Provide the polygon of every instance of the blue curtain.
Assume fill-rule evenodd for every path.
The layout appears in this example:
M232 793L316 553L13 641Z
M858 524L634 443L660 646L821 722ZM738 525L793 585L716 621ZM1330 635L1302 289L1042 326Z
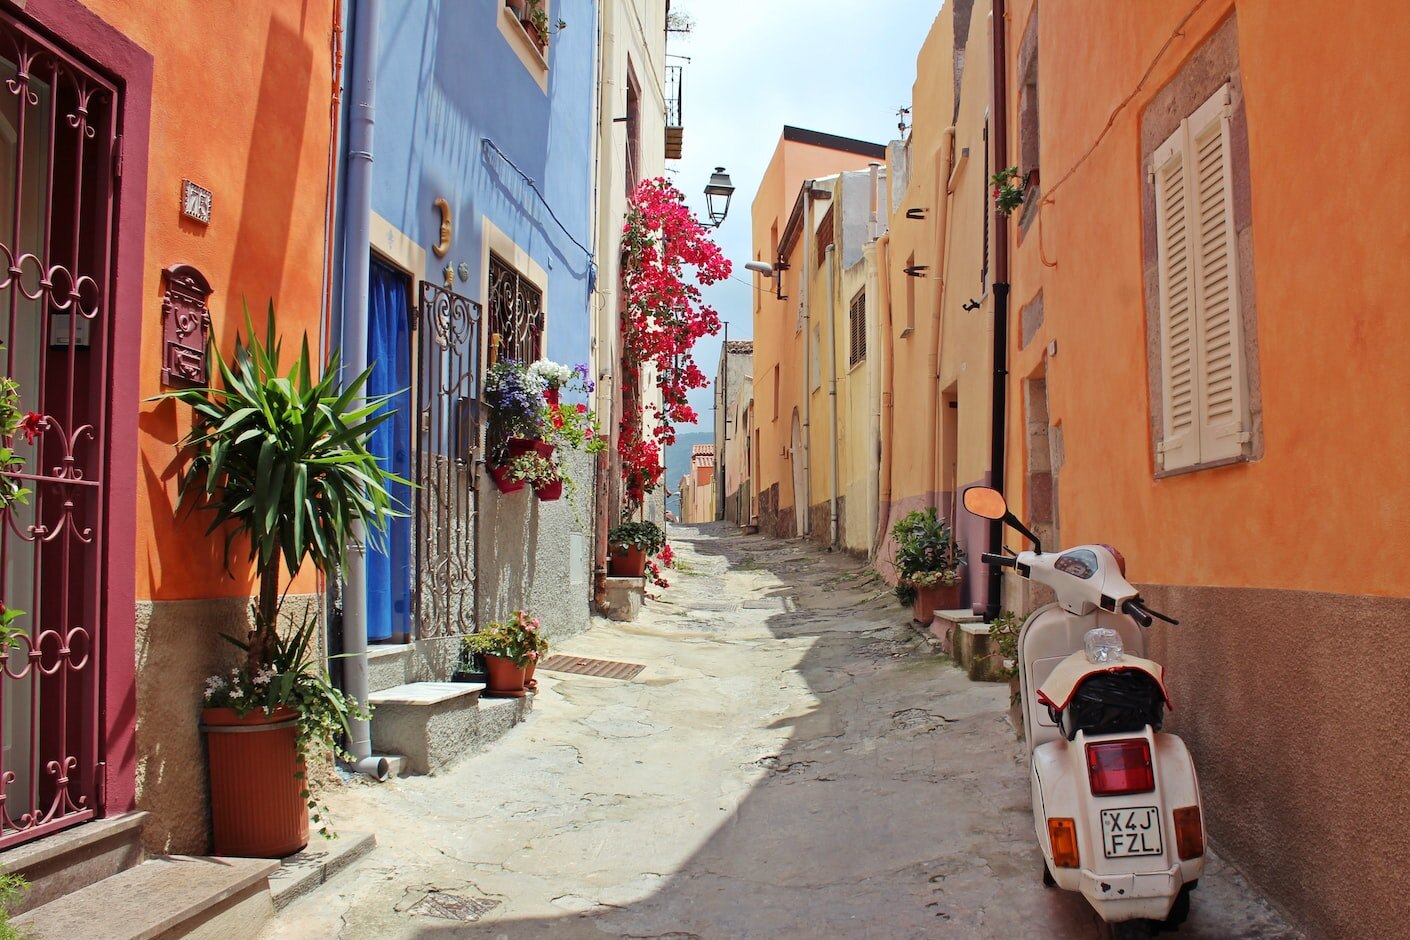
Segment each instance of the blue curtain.
M411 457L411 437L414 417L410 365L410 284L407 276L373 259L370 269L367 357L372 370L367 391L370 396L394 395L387 407L395 411L393 417L376 428L370 437L369 447L387 469L408 480L412 478ZM369 642L403 642L411 636L411 558L410 518L394 518L389 522L384 545L367 551L367 629ZM412 507L410 486L398 483L390 486L395 507L408 514Z

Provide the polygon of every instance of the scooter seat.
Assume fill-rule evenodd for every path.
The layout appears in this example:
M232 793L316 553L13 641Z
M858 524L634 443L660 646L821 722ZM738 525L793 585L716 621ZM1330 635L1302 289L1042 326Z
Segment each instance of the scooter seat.
M1093 675L1137 671L1149 675L1156 683L1167 707L1173 708L1163 678L1164 670L1162 665L1154 661L1128 655L1117 661L1106 663L1093 663L1085 656L1085 651L1079 650L1069 655L1054 668L1037 692L1038 701L1060 712L1067 707L1078 687L1085 679Z

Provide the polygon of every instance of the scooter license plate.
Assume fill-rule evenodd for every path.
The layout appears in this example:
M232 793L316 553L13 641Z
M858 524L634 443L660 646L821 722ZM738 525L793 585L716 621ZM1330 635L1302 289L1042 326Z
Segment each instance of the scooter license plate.
M1158 807L1133 807L1135 808L1101 809L1104 855L1108 858L1159 855L1163 853L1159 812Z

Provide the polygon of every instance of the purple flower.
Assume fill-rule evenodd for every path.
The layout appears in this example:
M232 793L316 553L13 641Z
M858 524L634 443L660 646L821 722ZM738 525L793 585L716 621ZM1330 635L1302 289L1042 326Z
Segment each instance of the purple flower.
M586 387L585 389L588 394L595 392L595 383L591 380L586 380Z
M581 378L586 379L588 375L588 365L583 363L574 365L573 369Z

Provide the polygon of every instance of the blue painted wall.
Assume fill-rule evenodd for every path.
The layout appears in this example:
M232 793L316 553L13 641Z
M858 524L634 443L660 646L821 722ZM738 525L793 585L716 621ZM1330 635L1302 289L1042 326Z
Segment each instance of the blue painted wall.
M457 283L456 290L483 303L480 235L482 214L531 256L548 273L548 357L571 364L587 360L589 341L588 303L591 275L588 253L573 241L590 248L593 118L597 9L594 0L552 0L552 18L566 20L568 28L554 32L548 50L549 76L546 95L515 54L496 24L503 0L385 0L380 6L373 210L425 247L430 271L416 273L439 284L446 261L469 264L470 280ZM446 259L436 259L429 249L440 238L436 198L446 197L454 213L453 245ZM500 156L482 144L487 138L537 184L542 200Z

